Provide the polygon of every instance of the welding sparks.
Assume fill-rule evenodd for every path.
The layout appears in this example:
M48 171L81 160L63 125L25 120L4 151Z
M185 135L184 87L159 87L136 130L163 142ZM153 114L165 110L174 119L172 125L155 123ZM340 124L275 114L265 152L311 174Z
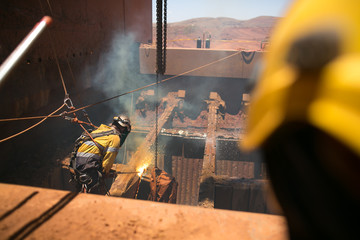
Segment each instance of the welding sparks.
M152 163L154 158L154 154L147 148L143 147L140 147L134 154L128 164L130 166L134 166L134 167L138 173L138 174L141 178L142 175Z
M138 172L138 175L140 178L147 169L149 165L150 164L145 163L147 164L144 164L140 166L136 169L136 172Z

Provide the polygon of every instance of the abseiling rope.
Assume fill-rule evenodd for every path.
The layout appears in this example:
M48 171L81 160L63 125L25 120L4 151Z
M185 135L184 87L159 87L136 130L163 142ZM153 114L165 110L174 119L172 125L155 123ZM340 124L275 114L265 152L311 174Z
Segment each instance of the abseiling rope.
M63 105L53 112L47 116L37 123L26 129L18 133L1 140L0 139L0 143L6 141L15 137L26 132L42 123L43 122L48 118L54 114L58 111L62 109L65 105L65 102Z

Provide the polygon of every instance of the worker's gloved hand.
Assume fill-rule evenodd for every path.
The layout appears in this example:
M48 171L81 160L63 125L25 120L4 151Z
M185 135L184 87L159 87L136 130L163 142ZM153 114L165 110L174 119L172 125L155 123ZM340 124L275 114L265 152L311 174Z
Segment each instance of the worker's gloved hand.
M104 178L113 178L117 176L116 170L112 169L110 169L109 173L103 173Z

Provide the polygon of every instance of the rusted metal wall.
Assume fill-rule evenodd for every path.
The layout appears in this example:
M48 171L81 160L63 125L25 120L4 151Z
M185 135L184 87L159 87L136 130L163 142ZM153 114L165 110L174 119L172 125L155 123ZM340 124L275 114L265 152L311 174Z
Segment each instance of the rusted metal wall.
M269 199L270 195L269 190L269 180L244 179L227 179L215 184L214 201L214 208L242 211L262 213L282 214L280 209L277 204Z
M50 0L1 0L0 5L0 63L4 61L44 15L53 17L53 22L37 40L29 51L2 83L0 90L0 119L27 116L42 116L51 113L63 103L64 97L64 91L61 80L62 75L68 92L76 107L101 100L105 98L103 89L93 87L98 70L99 62L103 64L105 61L99 61L109 50L115 35L124 37L128 32L135 33L131 47L135 45L135 55L138 56L138 42L147 41L152 38L151 32L152 16L151 0L139 0L135 1L123 0ZM56 152L70 150L70 146L81 132L78 127L67 123L62 118L46 120L40 127L33 129L29 132L1 144L0 149L2 153L0 174L1 178L9 174L13 174L17 177L10 177L13 182L25 176L31 175L27 169L37 169L44 168L42 174L36 174L36 179L31 180L32 184L42 187L43 183L37 183L37 179L43 178L49 173L48 168L61 156L56 156ZM23 130L40 120L29 121L1 122L2 130L0 134L0 139L10 136ZM95 124L106 120L111 111L102 104L101 109L96 106L90 110L100 114L90 115ZM21 174L20 170L26 173Z
M51 1L41 0L1 0L0 5L0 62L4 61L41 18L46 14L54 19L51 25L34 44L30 50L11 73L0 90L1 110L3 116L15 117L38 109L54 102L58 92L63 93L56 61L58 59L67 88L77 87L83 90L91 85L91 81L85 81L94 75L93 68L87 67L96 65L100 56L109 49L112 40L115 36L132 34L133 41L139 43L152 41L152 17L151 0L138 0L134 1L118 0L105 0L101 1L93 0L80 0L76 1L64 0L55 0ZM80 81L80 75L84 81Z
M260 152L243 153L239 148L238 141L230 140L217 140L216 167L216 175L223 175L231 177L235 177L249 179L262 179L266 178L265 170Z
M179 184L177 194L177 204L193 205L194 206L198 205L200 176L202 168L202 163L203 159L185 158L181 156L172 156L172 172L176 179Z
M216 163L216 175L225 175L229 177L246 178L246 179L253 178L254 178L254 163L252 162L241 161L223 160L217 160Z
M133 36L135 41L141 43L152 43L152 0L123 0L125 6L124 8L125 10L124 29L125 34L129 34Z

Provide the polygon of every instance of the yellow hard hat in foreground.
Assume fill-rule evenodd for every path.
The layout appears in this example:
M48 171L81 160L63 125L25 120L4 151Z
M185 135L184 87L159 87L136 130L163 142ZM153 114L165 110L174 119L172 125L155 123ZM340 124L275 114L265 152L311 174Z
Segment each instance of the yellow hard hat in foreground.
M260 146L283 124L287 122L302 122L307 123L327 133L347 146L360 156L360 17L360 1L354 0L302 0L295 3L285 17L280 22L274 32L268 52L265 56L263 70L259 75L258 83L252 94L252 101L249 108L249 118L246 137L241 143L242 149L251 150Z
M263 60L262 72L256 73L259 77L251 97L248 114L248 125L245 137L240 143L243 150L250 150L259 148L263 154L274 191L286 217L289 231L289 236L293 239L355 239L359 237L357 224L352 219L360 217L360 6L360 0L298 0L292 7L286 16L279 23L272 36L269 49Z

